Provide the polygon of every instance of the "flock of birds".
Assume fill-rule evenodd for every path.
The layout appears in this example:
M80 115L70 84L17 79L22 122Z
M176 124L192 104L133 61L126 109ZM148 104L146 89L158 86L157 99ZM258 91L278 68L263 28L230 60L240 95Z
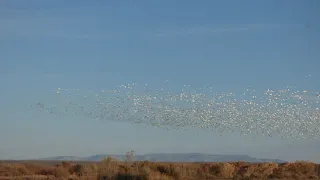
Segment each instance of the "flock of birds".
M275 90L268 89L260 92L250 88L246 90L243 94L238 95L234 93L214 93L212 88L206 88L194 90L189 86L185 85L183 89L176 93L162 89L151 89L146 85L141 88L135 84L130 84L126 85L122 85L113 90L102 90L98 92L83 93L80 89L57 89L51 98L52 102L48 106L43 103L37 103L36 107L43 111L58 115L78 115L96 119L120 121L126 121L134 123L142 123L170 129L182 129L192 127L212 130L221 133L230 132L242 135L253 135L278 136L293 139L311 139L320 137L320 93L314 92L294 90L290 88Z

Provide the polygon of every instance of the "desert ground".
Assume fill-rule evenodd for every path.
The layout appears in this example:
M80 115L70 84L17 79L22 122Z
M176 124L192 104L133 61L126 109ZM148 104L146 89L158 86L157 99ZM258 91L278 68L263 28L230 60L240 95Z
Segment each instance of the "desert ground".
M303 180L310 179L320 179L320 165L315 163L302 161L284 163L280 164L276 163L251 163L245 162L205 163L181 163L179 162L173 163L142 161L137 162L125 161L119 161L110 157L97 162L63 161L0 161L0 180L26 179L33 180L45 179L50 180L58 179L65 180L122 180L206 180L241 179L245 180L280 179L299 179Z

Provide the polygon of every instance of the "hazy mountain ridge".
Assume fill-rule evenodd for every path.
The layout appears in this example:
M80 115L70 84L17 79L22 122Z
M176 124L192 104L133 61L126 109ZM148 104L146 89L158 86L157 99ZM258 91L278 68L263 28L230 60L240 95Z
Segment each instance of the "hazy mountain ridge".
M278 159L268 159L262 158L260 159L251 157L247 155L216 155L212 154L192 153L151 153L153 154L135 155L132 160L141 161L147 160L151 161L155 161L162 162L160 161L171 162L225 162L236 161L257 162L272 162L281 163L285 162L285 161ZM99 161L105 157L110 156L120 160L124 160L126 159L126 155L99 154L101 155L94 155L86 157L68 156L59 156L39 159L42 160L53 160L74 161Z

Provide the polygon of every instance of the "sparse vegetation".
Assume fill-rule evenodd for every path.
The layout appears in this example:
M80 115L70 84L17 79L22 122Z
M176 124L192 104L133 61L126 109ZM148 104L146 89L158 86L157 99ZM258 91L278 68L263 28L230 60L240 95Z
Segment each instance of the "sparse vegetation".
M273 163L260 163L252 164L245 162L213 163L170 163L145 161L137 162L119 161L110 157L97 162L59 162L39 161L35 162L27 161L8 162L4 161L0 162L0 179L50 179L73 180L83 179L90 180L193 180L226 179L282 179L320 179L319 175L319 165L311 162L299 161L292 163L285 163L281 164Z

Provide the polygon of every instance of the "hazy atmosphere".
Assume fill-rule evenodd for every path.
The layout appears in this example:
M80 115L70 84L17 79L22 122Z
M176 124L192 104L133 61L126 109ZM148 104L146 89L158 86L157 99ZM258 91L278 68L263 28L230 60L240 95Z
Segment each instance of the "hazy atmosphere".
M38 0L20 1L2 0L0 6L0 159L17 159L40 158L56 156L88 156L98 154L123 154L132 149L138 154L153 153L176 153L241 154L259 158L277 158L283 160L310 160L320 163L320 140L295 140L272 137L254 136L253 138L226 133L221 135L213 131L191 128L185 131L171 131L142 124L92 119L84 117L63 117L38 112L28 107L38 102L49 103L48 99L54 89L80 89L88 92L114 88L119 85L131 83L146 84L155 88L169 87L173 91L178 91L186 84L199 88L210 85L215 92L243 92L250 86L258 90L284 88L289 85L299 89L319 92L320 88L320 26L319 19L320 0L266 1L214 1L210 0L194 1L189 0L133 1L44 1Z

